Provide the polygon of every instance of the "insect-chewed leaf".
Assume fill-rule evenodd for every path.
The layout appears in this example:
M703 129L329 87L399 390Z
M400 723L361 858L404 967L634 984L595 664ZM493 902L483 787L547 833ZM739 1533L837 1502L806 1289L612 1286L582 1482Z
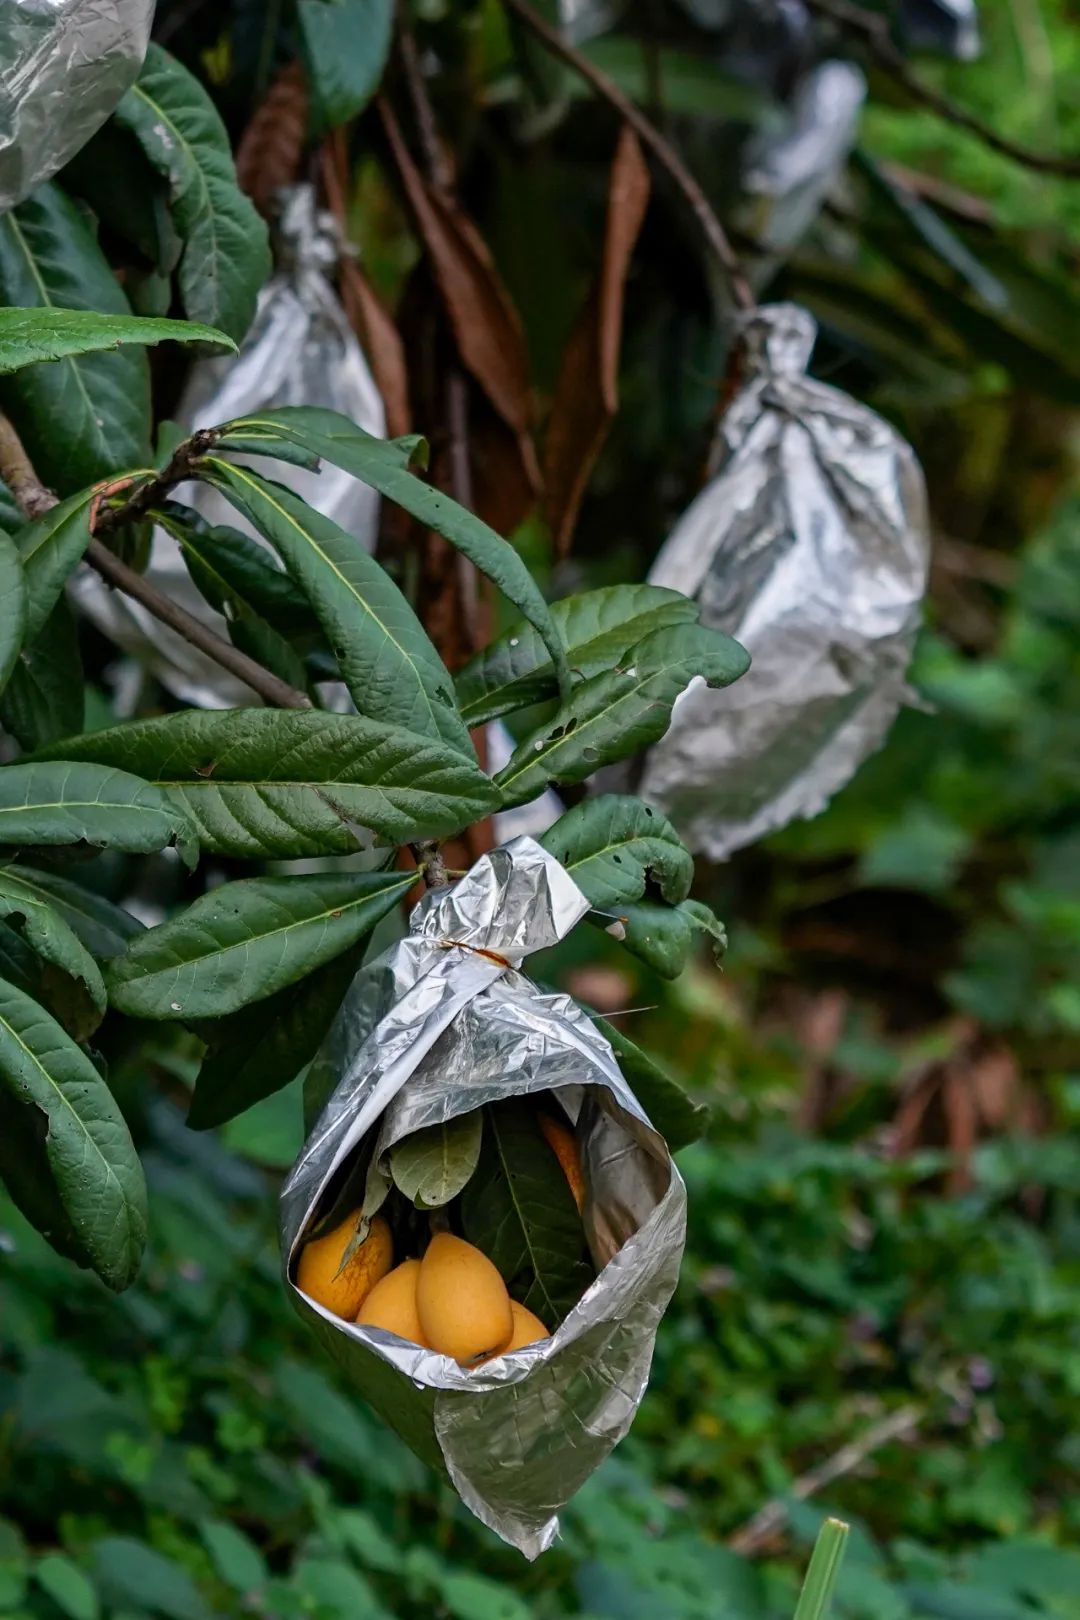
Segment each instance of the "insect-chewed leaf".
M393 1181L400 1191L420 1209L442 1208L461 1192L475 1172L481 1149L482 1133L482 1110L475 1110L423 1129L397 1143L390 1151L390 1169Z
M24 575L18 551L12 540L5 534L0 534L0 601L4 605L0 617L0 693L5 686L21 650L26 632L26 592Z
M47 904L65 922L91 955L100 960L121 953L130 938L144 931L144 925L128 912L105 898L58 874L20 865L9 865L3 868L3 881L24 893L31 899Z
M292 492L216 455L202 461L203 476L234 504L280 553L290 574L301 585L338 658L342 676L360 712L388 723L394 720L414 732L438 738L465 753L473 753L467 730L458 712L450 676L403 593L363 547L330 519L320 515Z
M696 676L717 687L731 683L749 668L749 655L729 635L699 624L683 624L655 631L628 651L620 665L580 684L558 710L552 721L523 740L496 779L509 806L527 802L551 783L579 782L601 767L631 755L665 734L674 702Z
M117 105L113 118L136 137L148 159L169 184L172 218L183 245L177 276L185 312L194 319L208 322L236 340L242 337L250 324L259 290L271 270L268 237L264 223L237 183L228 134L207 92L191 73L159 46L151 43L138 79Z
M628 584L601 588L562 599L551 606L552 617L566 644L569 665L579 680L602 674L648 634L672 624L697 622L698 606L679 592L645 584ZM467 664L454 678L462 713L469 725L478 725L508 713L557 696L556 672L548 650L532 625L520 620Z
M45 1128L39 1141L63 1219L65 1253L77 1245L77 1256L115 1290L126 1287L137 1271L146 1237L146 1191L142 1169L120 1110L93 1064L55 1021L36 1002L16 988L0 980L0 1083L5 1121L14 1115L22 1128L28 1118L41 1120ZM34 1212L27 1217L41 1220L40 1186Z
M126 772L104 766L64 760L36 760L0 767L0 843L11 845L66 845L80 842L137 853L150 853L173 843L190 854L195 843L191 825L183 809L158 788Z
M71 1016L63 1021L77 1040L86 1038L100 1022L106 1007L105 987L99 967L72 929L50 902L9 868L3 866L0 870L0 917L21 919L23 937L37 955L71 980L73 993L66 999Z
M602 795L584 800L557 820L539 841L562 863L594 907L604 908L640 898L650 884L669 902L676 903L686 898L693 876L693 860L666 816L631 795Z
M360 717L315 711L250 710L190 711L128 724L66 739L39 754L119 765L164 789L188 814L205 849L246 857L285 857L352 852L358 845L357 829L368 829L394 845L453 833L499 806L498 791L476 763L442 741Z
M483 1142L478 1167L460 1197L465 1236L494 1262L514 1294L552 1330L568 1314L593 1279L592 1269L585 1257L584 1233L573 1194L555 1155L545 1141L529 1102L512 1098L484 1109Z
M674 906L646 900L618 903L618 920L604 923L602 919L589 919L600 923L633 953L664 977L675 978L683 971L693 951L698 934L704 933L711 939L714 956L718 959L723 955L727 943L725 929L708 906L699 901L687 899Z
M111 1001L120 1010L134 1016L155 1019L219 1018L274 994L345 951L366 935L415 882L415 872L256 878L225 884L200 897L182 914L132 939L124 955L110 961L105 975Z
M387 441L367 434L339 412L313 407L283 407L229 423L227 433L219 442L219 447L248 453L280 454L275 448L283 438L300 444L374 488L449 541L501 590L536 629L552 660L556 681L563 691L569 687L569 673L564 645L543 595L517 552L481 519L415 475L413 468L424 449L423 441L413 436Z
M79 730L83 724L85 701L84 679L76 627L66 596L59 597L43 629L33 641L23 646L0 700L0 720L5 728L27 750L34 750L61 736Z

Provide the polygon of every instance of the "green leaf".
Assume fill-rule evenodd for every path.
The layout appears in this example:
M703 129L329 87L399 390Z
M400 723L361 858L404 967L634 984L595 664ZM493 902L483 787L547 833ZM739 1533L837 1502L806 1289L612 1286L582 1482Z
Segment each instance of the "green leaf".
M466 1237L492 1259L513 1293L553 1331L575 1305L592 1280L592 1271L584 1257L584 1232L572 1192L556 1158L542 1136L532 1107L526 1100L514 1099L488 1106L484 1111L483 1142L477 1169L461 1195L460 1208Z
M675 978L683 971L694 950L699 934L705 932L712 941L714 955L719 960L726 948L726 934L721 923L704 903L689 899L674 907L646 900L618 903L618 920L604 924L605 931L617 938L632 952L663 977Z
M108 963L106 972L110 1001L120 1010L133 1016L155 1019L191 1019L219 1017L266 998L348 949L371 930L415 882L415 872L255 878L224 884L199 898L181 915L143 933L129 943L126 953Z
M374 488L417 518L424 526L442 535L486 575L537 629L552 658L559 687L565 691L570 683L566 652L548 606L524 562L505 540L468 510L415 475L412 469L425 448L416 436L387 441L368 435L338 412L312 407L283 407L229 423L229 433L219 444L221 448L276 456L281 439L292 440Z
M319 1047L359 965L364 944L337 957L285 989L226 1018L199 1024L197 1032L209 1046L200 1068L187 1117L188 1126L199 1131L220 1125L289 1084L312 1058Z
M693 860L668 818L636 797L625 795L602 795L587 799L563 815L539 840L561 862L593 906L604 909L641 897L649 885L671 904L685 899L693 877Z
M271 268L265 223L238 186L227 132L206 91L186 69L158 45L151 43L138 79L117 106L113 118L136 137L151 164L169 183L173 224L184 243L177 274L184 310L192 319L209 323L238 340L250 325L258 292Z
M612 1023L597 1015L592 1015L595 1026L612 1047L625 1077L655 1128L663 1136L671 1150L675 1151L700 1138L708 1127L711 1112L705 1106L695 1103L650 1055L628 1038Z
M121 1290L132 1281L140 1263L146 1235L146 1192L142 1169L121 1113L95 1066L42 1008L22 992L0 980L0 1084L6 1094L5 1115L28 1108L38 1112L45 1127L45 1151L56 1195L79 1241L85 1260L112 1289Z
M385 571L354 538L287 489L213 455L202 462L203 476L240 510L279 552L293 578L302 586L338 657L342 676L360 712L388 723L396 721L413 731L443 740L462 752L472 753L468 732L457 710L451 678L406 599Z
M149 451L150 390L148 360L140 347L116 350L113 336L104 345L92 336L114 321L133 321L128 302L83 212L52 182L0 218L0 305L17 306L0 312L0 322L8 324L5 371L16 365L27 368L0 378L0 405L14 420L38 474L48 486L66 495L117 469L144 461ZM18 336L27 320L57 323L51 339L42 331L29 343ZM76 349L57 361L73 337ZM54 363L28 365L33 355ZM64 324L72 329L65 341Z
M837 1578L843 1558L849 1526L837 1519L828 1519L819 1532L796 1611L795 1620L828 1620Z
M82 841L95 846L145 854L175 842L181 850L192 848L192 829L184 812L163 791L125 772L92 764L57 760L20 763L0 768L0 843L11 845L66 845Z
M96 1592L84 1572L69 1558L61 1553L50 1553L39 1560L34 1569L34 1578L56 1605L72 1620L98 1620L100 1607Z
M199 1532L219 1578L239 1593L248 1597L258 1592L269 1578L267 1567L260 1551L249 1537L230 1523L221 1520L205 1519L199 1524Z
M82 558L91 537L90 517L97 490L91 487L68 497L22 529L16 539L26 584L26 641L32 641L42 631L64 589L65 583Z
M71 357L115 349L124 344L153 345L166 340L211 343L236 352L236 345L223 333L208 326L180 320L138 317L122 313L105 314L73 308L0 308L0 373L11 373L36 364L63 360Z
M23 882L11 867L0 867L0 916L7 918L19 917L23 919L22 935L38 956L82 987L82 992L73 1003L74 1022L63 1021L76 1039L85 1039L99 1024L106 1008L105 986L97 964L68 924L49 902L40 895L32 884Z
M338 0L329 4L324 0L299 0L296 7L308 84L319 126L325 130L347 122L362 110L376 90L385 66L391 38L394 8L391 0Z
M195 511L172 501L150 513L179 542L192 580L212 608L226 616L232 611L246 611L259 616L286 638L318 636L318 622L305 597L291 576L276 564L264 546L244 532L224 525L208 525Z
M167 187L131 134L110 119L72 158L58 177L65 191L86 201L98 220L114 235L133 245L170 294L168 275L174 270L183 247L170 219Z
M390 1170L394 1185L420 1210L441 1208L460 1193L475 1172L481 1149L482 1133L482 1110L474 1110L415 1132L396 1144L390 1151Z
M3 870L4 879L11 884L17 883L26 894L50 905L94 957L101 959L117 954L124 949L128 940L143 931L144 925L129 913L97 893L54 873L19 865L8 865Z
M519 805L540 794L550 782L577 783L602 767L633 754L660 738L667 729L674 701L697 675L713 688L730 684L749 668L749 656L740 645L724 633L699 624L679 624L653 632L628 651L617 666L578 685L550 721L521 742L505 768L495 777L508 805Z
M562 599L551 606L552 617L566 645L569 664L575 676L582 680L602 673L621 660L627 651L651 632L678 623L696 623L699 614L696 604L680 593L655 586L634 584L606 587ZM520 620L458 672L455 681L461 711L469 726L476 726L513 711L558 696L555 669L543 640L529 623Z
M357 831L368 828L393 845L452 834L498 806L498 792L477 764L441 742L360 717L313 711L250 710L186 711L90 733L54 744L39 757L62 757L118 766L162 788L187 813L205 849L240 856L298 856L352 852L362 841Z
M23 647L0 701L0 721L27 751L48 744L56 738L81 729L84 721L84 679L76 626L66 597L59 597L43 630L34 641Z
M18 551L12 540L4 533L0 538L0 692L4 688L16 662L26 634L26 587Z
M148 1610L169 1620L211 1620L211 1612L204 1603L192 1579L183 1566L140 1541L126 1537L108 1537L97 1542L93 1548L95 1572L104 1595L114 1611L125 1608L142 1615Z

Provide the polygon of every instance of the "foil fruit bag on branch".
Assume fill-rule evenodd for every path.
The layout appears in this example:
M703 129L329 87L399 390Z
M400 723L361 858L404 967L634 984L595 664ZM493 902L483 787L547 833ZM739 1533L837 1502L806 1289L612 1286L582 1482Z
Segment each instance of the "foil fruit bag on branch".
M906 672L920 618L930 556L924 475L911 448L881 416L806 374L816 332L811 316L795 305L775 305L746 316L743 332L745 379L721 424L723 459L718 472L682 517L650 570L650 582L679 590L698 601L703 622L733 634L751 653L751 671L722 698L695 682L676 704L669 732L648 754L640 792L670 816L692 849L717 860L800 817L816 815L883 740L906 696Z
M273 407L303 405L335 408L372 435L385 436L385 412L372 373L329 279L345 249L332 215L317 210L313 188L304 184L285 192L276 238L277 270L260 294L254 320L237 356L202 360L193 367L176 414L185 433ZM79 607L124 648L149 667L169 690L185 701L205 708L250 704L255 697L245 685L151 617L137 603L110 590L87 568L78 575L73 593ZM334 520L370 552L375 547L380 499L374 491L338 468L325 465L318 471L265 457L249 460L263 474L290 488L315 509ZM227 638L227 626L192 583L176 540L158 528L153 535L148 577L175 601ZM274 566L280 566L273 550L232 506L206 484L192 483L179 487L176 497L210 524L240 529L259 543Z
M154 14L154 0L4 0L0 7L0 212L13 207L42 182L52 177L98 130L136 78L144 58Z
M485 854L453 888L430 892L412 911L408 936L357 975L308 1077L312 1109L322 1107L280 1197L285 1284L293 1302L365 1398L421 1457L448 1477L472 1513L531 1558L549 1546L557 1531L556 1514L627 1432L647 1385L656 1329L676 1282L685 1236L685 1189L670 1154L623 1077L608 1043L569 996L543 993L521 972L523 959L565 937L590 907L565 868L526 835Z

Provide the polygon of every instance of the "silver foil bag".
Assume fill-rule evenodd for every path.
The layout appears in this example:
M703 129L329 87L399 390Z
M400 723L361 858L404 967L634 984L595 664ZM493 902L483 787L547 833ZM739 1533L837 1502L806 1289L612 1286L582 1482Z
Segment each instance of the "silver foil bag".
M663 1140L652 1127L591 1020L566 995L541 993L521 971L522 959L563 939L589 906L563 867L533 840L523 835L483 856L453 888L431 893L412 910L408 935L355 979L308 1080L327 1100L281 1193L281 1234L286 1286L294 1303L366 1399L422 1458L445 1473L474 1515L532 1559L550 1545L557 1532L556 1513L625 1435L646 1389L657 1326L675 1285L685 1238L685 1188ZM578 1132L587 1191L583 1220L598 1275L552 1337L468 1371L449 1358L374 1329L343 1321L301 1294L290 1277L302 1238L335 1173L374 1140L375 1160L411 1133L498 1100L552 1089Z
M374 436L385 435L385 409L365 358L328 278L343 250L332 216L317 213L312 187L301 186L288 193L278 232L278 270L260 293L255 318L238 355L199 361L192 370L176 415L185 432L216 425L239 416L287 404L335 408ZM90 569L83 569L72 588L77 605L119 644L150 668L166 687L186 702L206 708L240 706L256 700L248 687L153 618L137 603L110 590ZM369 551L375 547L379 505L377 493L342 470L324 465L318 472L270 458L237 458L290 488L321 513L333 519ZM154 534L147 576L170 597L227 638L227 625L193 586L176 541L159 529ZM195 509L208 523L228 525L260 539L242 515L209 486L189 482L178 489L176 498Z
M721 469L679 521L648 576L652 583L680 590L700 603L702 620L735 636L752 655L750 672L721 694L695 683L677 700L669 733L648 754L640 792L670 816L692 849L717 860L797 818L815 816L883 739L906 695L905 675L919 621L930 556L924 478L910 446L877 414L805 373L817 331L809 314L794 305L775 305L747 317L747 379L724 417Z
M0 7L0 212L13 206L60 169L101 126L138 75L146 51L154 10L154 0L2 0Z

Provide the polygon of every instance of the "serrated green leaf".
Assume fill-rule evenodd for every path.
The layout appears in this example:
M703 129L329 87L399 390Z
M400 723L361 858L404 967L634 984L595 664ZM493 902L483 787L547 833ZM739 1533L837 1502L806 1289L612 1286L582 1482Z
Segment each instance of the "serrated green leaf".
M96 1592L84 1572L69 1558L61 1553L51 1553L40 1559L34 1568L34 1578L57 1606L72 1620L98 1620L100 1608Z
M572 1191L554 1154L542 1136L533 1107L524 1099L511 1099L484 1108L483 1143L478 1166L461 1195L460 1206L465 1235L493 1261L514 1294L554 1332L594 1278L584 1254L584 1233Z
M26 584L26 641L33 641L44 628L63 590L67 579L78 565L91 538L90 517L97 490L93 487L75 493L21 529L16 542Z
M38 319L50 318L58 322L133 320L128 302L83 212L52 182L0 218L0 303L13 307L2 315L11 326L11 354L24 369L0 378L0 405L14 420L37 472L47 486L65 495L124 466L137 464L148 456L147 430L150 417L149 367L141 346L116 350L110 338L108 352L73 353L55 363L28 365L26 346L17 342L16 333L28 310ZM59 336L47 354L62 352Z
M144 925L128 912L97 893L54 873L22 865L8 865L2 870L9 883L17 883L24 892L49 905L60 916L90 953L97 959L105 959L122 951L129 939L143 931Z
M561 862L593 906L606 909L643 896L648 885L673 905L686 897L693 877L693 860L668 818L636 797L627 795L601 795L589 798L560 817L538 841Z
M117 123L135 135L152 166L166 178L170 191L172 220L183 244L177 275L184 311L194 320L207 322L239 341L251 323L258 291L271 271L266 227L254 206L238 187L228 134L207 93L191 73L161 47L151 43L136 84L124 96L113 114Z
M378 86L388 56L394 12L393 0L339 0L329 5L323 0L299 0L296 9L307 79L319 126L326 129L348 122L364 108Z
M53 906L37 892L33 885L23 882L11 867L0 867L0 917L23 919L22 936L38 956L82 987L82 994L71 1000L73 1021L63 1020L75 1039L84 1040L99 1024L106 1008L105 988L99 967L72 929Z
M714 688L730 684L749 668L749 656L739 644L722 632L697 624L679 624L653 632L626 653L619 665L578 685L549 723L537 729L518 746L506 767L495 777L508 805L524 804L552 783L578 783L601 767L632 755L656 740L666 732L675 700L698 675Z
M650 1055L632 1041L612 1023L598 1015L592 1015L592 1022L613 1048L623 1074L655 1128L673 1152L700 1138L708 1127L710 1112L706 1107L693 1101Z
M0 720L7 731L28 751L47 744L56 738L82 729L84 717L84 678L76 627L66 597L60 596L39 636L22 648L0 700Z
M675 907L643 899L635 902L618 902L618 919L605 922L601 919L593 919L664 978L676 978L684 969L702 932L711 938L714 955L719 959L726 948L726 935L723 926L704 903L694 900L685 900Z
M570 669L578 680L598 675L620 661L628 650L653 631L679 623L696 623L698 606L680 593L642 583L604 587L553 602L550 613L565 642ZM558 696L555 670L547 649L536 630L525 621L519 621L481 652L454 677L461 711L469 726L483 724L513 711Z
M53 760L11 764L0 769L0 844L34 846L74 844L83 841L95 846L145 854L173 843L190 852L193 840L192 828L183 810L163 791L123 771L87 763Z
M368 933L415 882L415 872L255 878L224 884L199 898L183 914L143 933L106 966L106 979L111 1003L132 1016L167 1020L221 1017L269 997L345 951Z
M200 1068L187 1118L188 1127L201 1131L221 1124L289 1084L317 1052L363 955L363 943L267 999L225 1018L200 1024L196 1031L209 1046Z
M420 1210L441 1208L460 1193L475 1172L481 1149L483 1119L481 1110L474 1110L415 1132L394 1145L389 1154L389 1168L394 1185Z
M506 541L468 510L415 475L413 468L426 447L416 436L387 441L370 436L338 412L312 407L282 407L228 423L228 434L218 443L222 449L276 455L282 439L299 443L317 455L348 472L412 514L428 528L442 535L488 577L536 628L551 657L560 691L569 690L569 672L565 649L548 606L526 565Z
M0 538L0 693L6 684L20 652L26 633L26 596L25 581L18 551L14 543L5 533Z
M84 1259L112 1289L121 1290L132 1281L140 1262L146 1235L146 1192L142 1168L119 1109L93 1064L47 1013L20 990L0 980L0 1084L6 1094L5 1115L15 1108L37 1110L47 1123L44 1147L55 1193L78 1240Z
M236 352L236 345L224 333L206 325L171 319L139 317L122 313L109 314L72 308L4 308L0 308L0 374L12 373L37 364L60 361L71 357L115 349L126 344L151 346L163 341L204 342Z
M460 751L471 755L472 745L457 709L450 676L405 597L379 564L333 521L316 512L291 491L262 478L248 468L233 465L214 455L202 461L203 476L242 512L278 551L294 579L302 586L339 660L342 676L359 711L387 723L395 720L412 731L441 739Z
M358 847L357 829L367 828L394 845L451 834L492 811L500 803L497 791L478 765L444 743L357 716L251 708L208 712L188 711L111 728L62 741L41 753L40 758L63 757L119 766L165 790L187 813L205 849L242 856L297 856L352 852Z

